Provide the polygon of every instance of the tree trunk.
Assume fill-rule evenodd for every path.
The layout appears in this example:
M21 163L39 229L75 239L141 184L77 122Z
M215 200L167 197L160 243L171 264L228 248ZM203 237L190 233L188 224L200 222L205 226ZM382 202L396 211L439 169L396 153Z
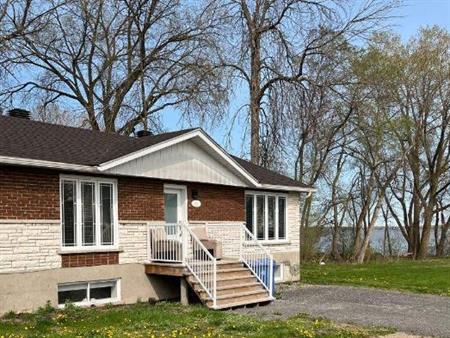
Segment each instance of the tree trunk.
M392 249L392 245L390 235L389 227L390 226L386 225L386 234L385 234L388 245L388 251L390 258L393 254Z
M366 213L368 212L370 203L370 197L366 197L363 207L359 216L356 224L356 228L354 244L354 248L353 259L357 259L358 254L360 251L362 245L361 240L362 242L362 235L363 231L362 227ZM369 194L366 196L370 196L370 192Z
M309 223L309 219L310 213L311 208L310 208L312 201L312 195L308 197L305 200L301 215L301 227L303 228L308 227Z
M424 218L419 250L417 255L417 259L418 258L422 259L429 255L429 246L433 216L433 208L435 208L437 204L434 196L435 192L432 188L430 192L430 197L428 203L424 209Z
M416 132L414 139L414 146L411 152L411 156L409 157L409 161L413 177L413 195L412 199L413 207L413 213L411 225L410 238L409 243L411 243L411 251L413 259L417 258L420 244L420 217L422 209L422 205L420 197L421 195L421 189L420 174L421 170L420 166L419 151L420 138L419 133Z
M261 80L260 76L261 64L260 38L258 33L253 32L251 39L251 72L250 95L250 111L251 133L251 162L255 164L260 164L260 119L261 87Z
M444 225L442 225L440 239L436 247L436 256L439 257L444 257L445 251L445 249L448 244L448 239L447 234L450 224L450 218L449 221Z
M382 195L380 192L380 195L377 200L377 204L376 205L370 222L361 247L357 255L357 263L361 265L364 261L367 249L368 249L371 237L372 232L379 215L381 209L382 199Z
M331 250L331 254L334 260L341 262L342 261L342 257L339 251L339 247L338 247L340 240L340 229L339 227L335 225L333 230L332 239Z

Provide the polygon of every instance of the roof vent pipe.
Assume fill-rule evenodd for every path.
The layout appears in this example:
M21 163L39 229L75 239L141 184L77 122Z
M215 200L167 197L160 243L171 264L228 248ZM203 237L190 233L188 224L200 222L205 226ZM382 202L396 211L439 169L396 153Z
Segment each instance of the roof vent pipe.
M30 111L22 109L16 108L8 111L10 117L12 117L26 119L30 120L30 115L31 115Z
M153 135L152 132L145 130L139 130L136 134L138 138L146 137L147 136L151 136Z

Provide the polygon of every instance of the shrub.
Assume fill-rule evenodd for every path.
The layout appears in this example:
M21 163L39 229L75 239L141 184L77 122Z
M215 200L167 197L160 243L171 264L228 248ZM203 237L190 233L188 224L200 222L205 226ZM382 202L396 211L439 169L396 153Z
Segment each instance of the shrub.
M35 318L36 318L36 322L38 325L42 325L51 324L53 321L53 316L56 310L51 304L50 301L47 301L46 305L38 308Z
M301 227L300 244L300 253L302 261L311 261L318 257L321 253L320 252L319 243L323 235L324 229L320 227Z

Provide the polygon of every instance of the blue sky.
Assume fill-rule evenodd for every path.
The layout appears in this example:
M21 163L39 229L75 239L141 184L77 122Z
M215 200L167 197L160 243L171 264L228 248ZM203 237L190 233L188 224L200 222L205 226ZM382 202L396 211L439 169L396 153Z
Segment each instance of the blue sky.
M391 29L401 35L403 40L407 40L417 32L420 27L431 25L438 25L444 27L450 31L450 0L406 0L401 7L393 13L395 17L389 22ZM214 139L229 151L237 155L247 155L248 145L249 141L248 137L243 142L245 131L245 114L241 113L232 126L230 121L232 117L241 105L245 103L245 95L237 95L232 99L232 103L229 110L229 117L222 123L219 126L213 127L202 126L212 135ZM181 122L178 113L174 111L165 111L162 117L165 129L170 130L174 130L190 126ZM226 137L231 129L231 138Z

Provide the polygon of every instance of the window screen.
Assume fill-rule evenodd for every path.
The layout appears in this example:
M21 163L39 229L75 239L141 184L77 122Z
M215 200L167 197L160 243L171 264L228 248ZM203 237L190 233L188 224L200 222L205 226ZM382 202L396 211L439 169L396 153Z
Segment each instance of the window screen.
M252 195L247 195L246 198L246 225L248 230L252 233L253 233L253 229L254 209L254 196Z
M101 241L102 245L113 245L113 222L112 224L113 216L113 188L112 184L100 183L100 212L101 234Z
M63 244L65 246L75 246L76 244L76 182L72 181L63 181L62 188L62 206Z

